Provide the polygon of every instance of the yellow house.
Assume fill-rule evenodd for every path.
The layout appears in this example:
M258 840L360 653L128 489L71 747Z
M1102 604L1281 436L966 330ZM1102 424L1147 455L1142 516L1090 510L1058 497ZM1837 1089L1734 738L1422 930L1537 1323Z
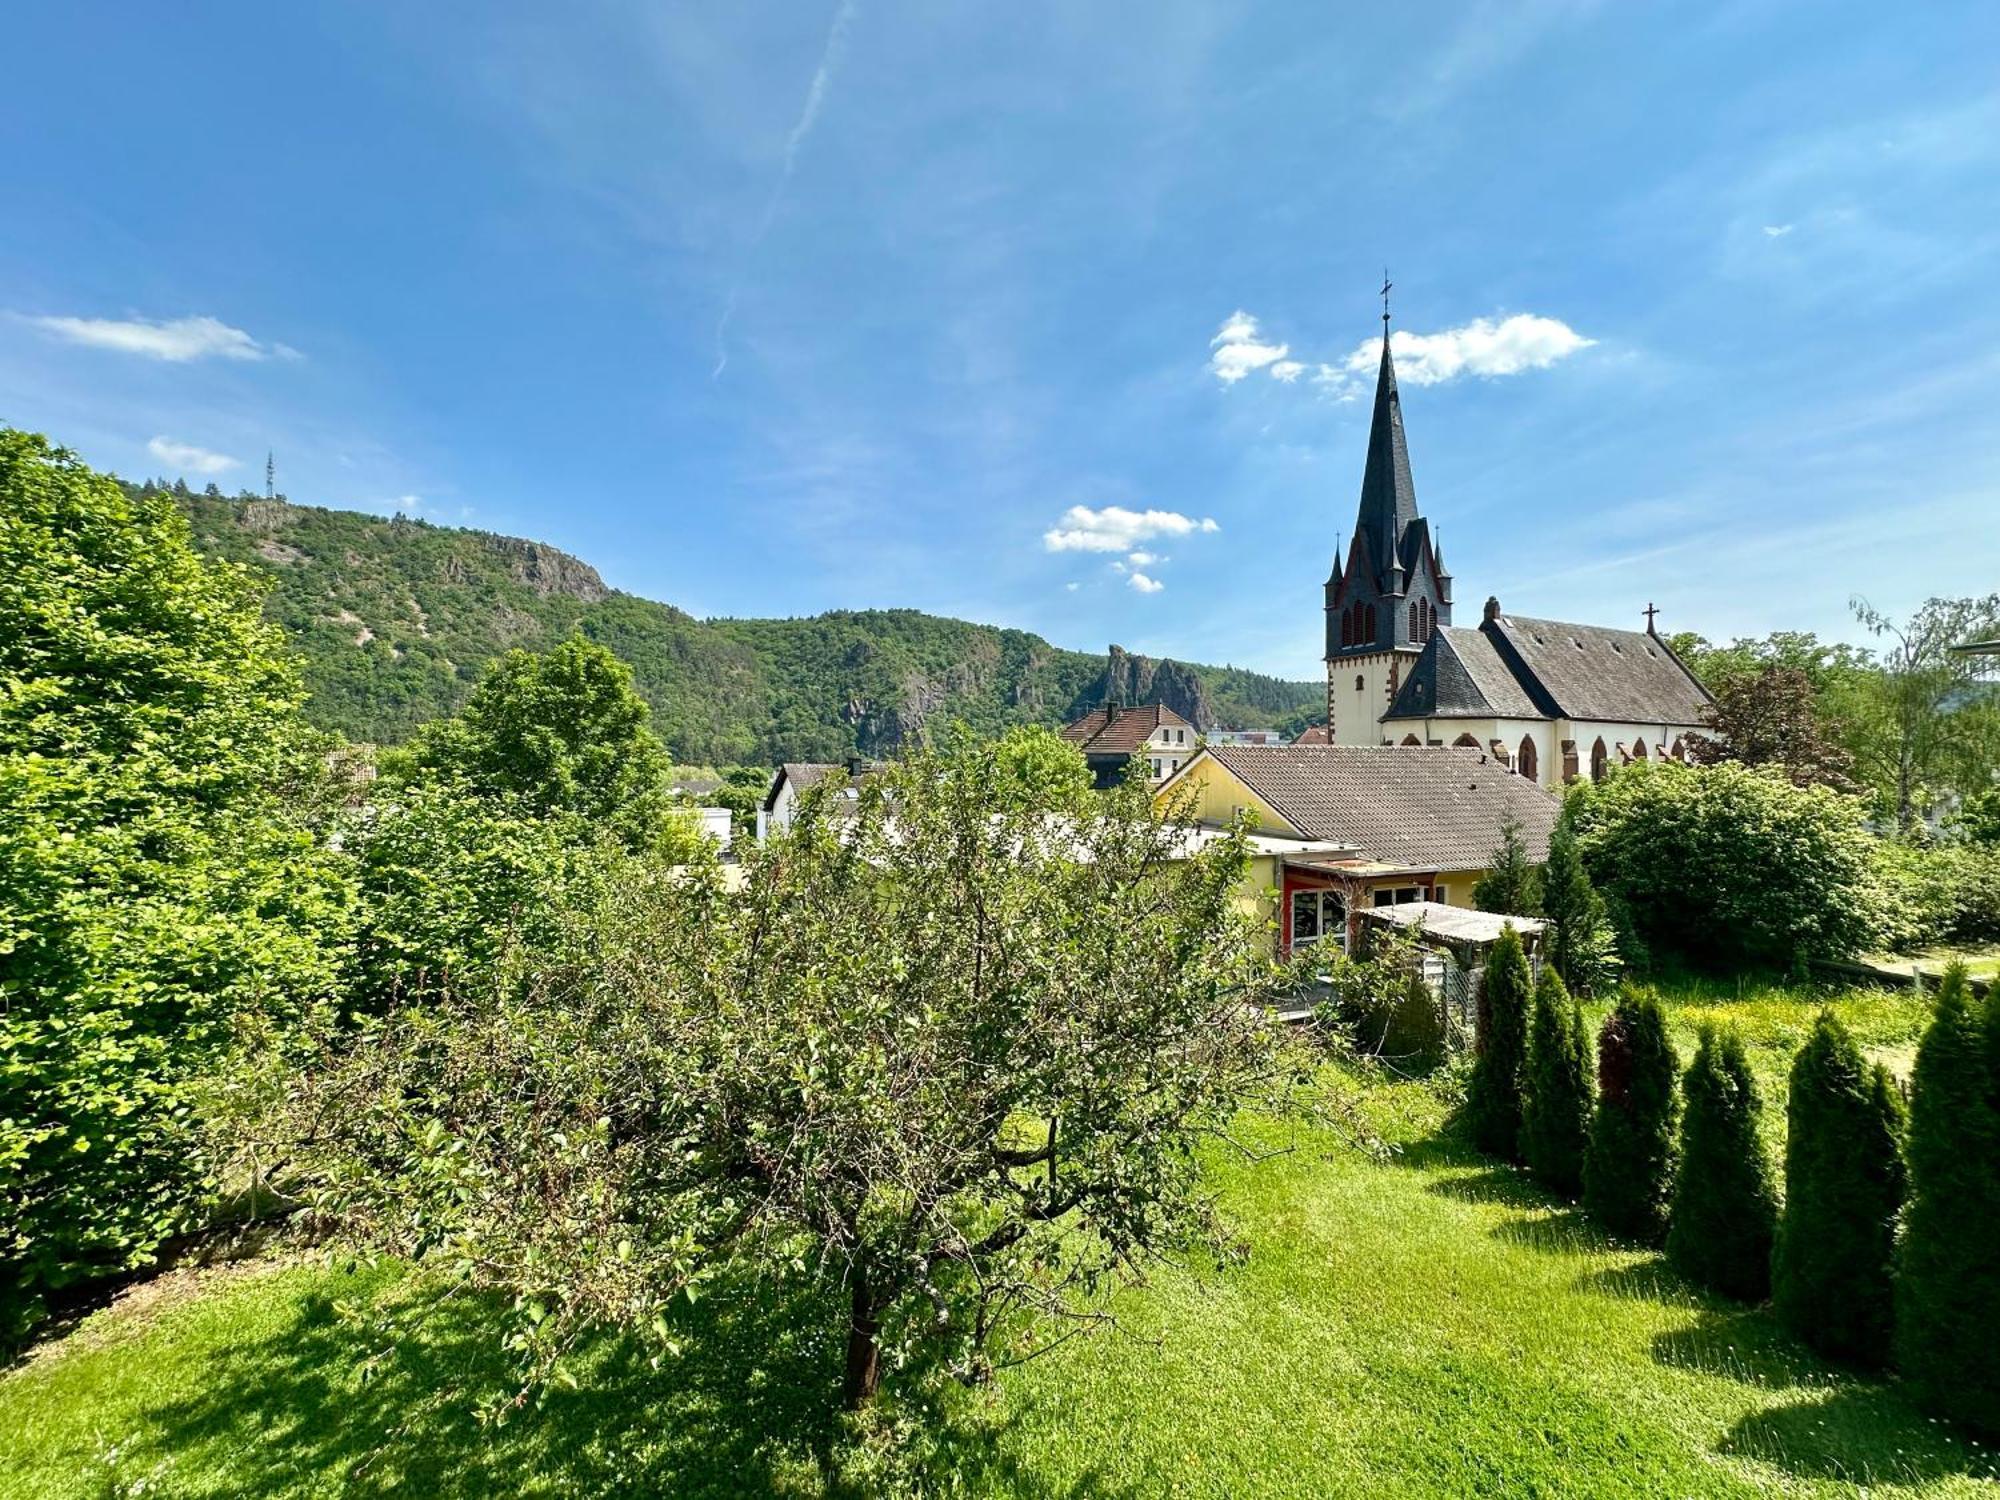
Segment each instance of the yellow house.
M1353 942L1362 909L1424 900L1467 908L1510 819L1517 823L1530 860L1543 862L1560 803L1556 795L1475 747L1289 746L1205 746L1155 791L1155 806L1182 812L1204 828L1221 828L1245 812L1256 822L1243 902L1270 923L1280 954L1329 938L1346 948Z

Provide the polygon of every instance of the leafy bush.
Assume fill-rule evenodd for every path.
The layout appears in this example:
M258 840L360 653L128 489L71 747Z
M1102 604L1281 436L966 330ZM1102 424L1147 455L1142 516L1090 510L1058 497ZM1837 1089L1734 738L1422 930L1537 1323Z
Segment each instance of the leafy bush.
M1895 1297L1899 1365L1926 1405L1990 1438L2000 1438L2000 1001L1990 997L1982 1008L1971 999L1963 965L1952 965L1938 992L1935 1015L1917 1054L1910 1105L1908 1147L1909 1195Z
M300 734L296 667L242 572L203 563L190 547L186 522L166 497L136 499L38 436L0 429L0 1341L31 1324L51 1290L144 1264L166 1238L194 1224L213 1183L197 1108L247 1031L273 1027L331 995L350 902L342 872L310 823L280 802L279 788L311 781L324 748Z
M1552 1191L1572 1199L1581 1191L1591 1115L1590 1049L1580 1007L1572 1000L1553 966L1545 966L1536 984L1523 1107L1521 1153L1530 1170Z
M1739 1034L1704 1026L1684 1083L1684 1125L1666 1249L1669 1259L1690 1279L1728 1296L1752 1302L1768 1295L1777 1209L1772 1174L1758 1133L1762 1106Z
M1947 945L1976 945L2000 942L2000 848L1970 843L1918 844L1899 840L1879 840L1874 849L1874 869L1877 880L1877 921L1883 945L1897 952Z
M1490 952L1478 998L1476 1055L1468 1086L1465 1116L1472 1141L1481 1151L1511 1160L1519 1158L1523 1080L1526 1058L1528 1011L1532 981L1528 962L1517 932L1508 923Z
M1376 936L1363 956L1334 955L1331 968L1316 954L1311 966L1332 993L1321 1009L1321 1019L1342 1031L1359 1051L1410 1071L1427 1072L1444 1059L1446 1036L1442 1004L1423 981L1417 944L1409 936Z
M1823 787L1796 787L1779 775L1729 763L1699 769L1670 762L1647 762L1623 768L1602 783L1583 786L1571 795L1584 861L1601 890L1618 899L1646 944L1710 965L1800 965L1813 957L1841 957L1868 948L1876 934L1870 861L1873 841L1862 825L1861 803Z
M1882 1364L1890 1349L1895 1225L1906 1185L1900 1146L1904 1112L1899 1093L1881 1065L1868 1066L1852 1037L1831 1012L1822 1012L1792 1068L1789 1087L1784 1209L1776 1236L1772 1279L1773 1301L1780 1319L1800 1338L1828 1355L1868 1365Z
M1649 1244L1658 1244L1666 1230L1675 1169L1675 1129L1678 1112L1675 1055L1667 1035L1664 1011L1655 995L1628 987L1601 1028L1598 1045L1598 1094L1584 1170L1584 1205L1609 1232Z

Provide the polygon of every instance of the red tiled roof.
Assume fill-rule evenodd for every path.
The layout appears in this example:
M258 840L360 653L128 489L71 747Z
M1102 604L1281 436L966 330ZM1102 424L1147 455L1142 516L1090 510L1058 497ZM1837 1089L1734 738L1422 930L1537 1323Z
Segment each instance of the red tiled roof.
M1062 737L1078 746L1088 756L1129 755L1137 751L1162 727L1195 728L1190 722L1168 707L1157 703L1125 707L1107 705L1088 713L1061 729Z

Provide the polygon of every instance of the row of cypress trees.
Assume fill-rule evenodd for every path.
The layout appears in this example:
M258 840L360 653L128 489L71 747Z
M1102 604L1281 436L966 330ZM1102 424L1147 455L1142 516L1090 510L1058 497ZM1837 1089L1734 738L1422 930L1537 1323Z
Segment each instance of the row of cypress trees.
M1870 1367L1897 1362L1928 1407L1988 1436L2000 1436L2000 994L1975 1005L1962 966L1948 970L1917 1057L1909 1105L1883 1066L1869 1063L1838 1018L1822 1011L1790 1072L1782 1213L1759 1130L1762 1107L1742 1041L1734 1032L1706 1026L1682 1080L1658 999L1628 988L1598 1034L1594 1099L1584 1018L1551 964L1532 980L1525 952L1510 926L1488 961L1465 1119L1480 1150L1525 1164L1551 1192L1576 1200L1611 1233L1663 1248L1688 1279L1736 1300L1771 1300L1781 1322L1821 1353Z

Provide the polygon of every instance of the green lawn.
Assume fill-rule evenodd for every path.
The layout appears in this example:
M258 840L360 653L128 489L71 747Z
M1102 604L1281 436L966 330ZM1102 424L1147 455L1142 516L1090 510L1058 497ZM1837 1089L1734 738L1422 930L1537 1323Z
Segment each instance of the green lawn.
M1077 1342L954 1401L943 1452L959 1493L1011 1496L1633 1495L2000 1494L2000 1455L1959 1440L1910 1410L1894 1387L1843 1375L1811 1359L1776 1331L1768 1315L1693 1296L1653 1255L1614 1247L1515 1173L1468 1156L1438 1134L1443 1108L1422 1085L1370 1086L1365 1105L1397 1154L1378 1162L1320 1134L1300 1135L1290 1154L1255 1165L1218 1162L1213 1181L1252 1248L1247 1263L1205 1278L1174 1271L1117 1299L1124 1331ZM614 1340L593 1350L580 1385L483 1427L468 1408L501 1387L488 1324L474 1303L431 1304L413 1275L300 1266L218 1274L100 1313L0 1381L0 1496L186 1495L818 1494L816 1462L838 1426L826 1400L840 1360L829 1311L814 1299L703 1303L682 1361L656 1372ZM1735 1015L1755 1045L1760 1078L1778 1080L1814 1009L1805 996L1678 986L1676 1020L1685 1041L1702 1006ZM1839 1006L1871 1049L1906 1056L1923 1016L1908 997L1856 994Z

